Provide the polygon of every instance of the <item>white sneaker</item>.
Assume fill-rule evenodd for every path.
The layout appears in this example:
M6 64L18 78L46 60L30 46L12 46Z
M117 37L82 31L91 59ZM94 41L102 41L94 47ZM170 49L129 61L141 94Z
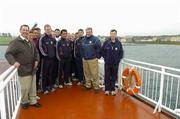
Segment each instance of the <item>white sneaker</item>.
M79 86L84 84L82 82L78 82L76 85Z
M75 73L72 73L72 76L75 76Z
M46 90L44 93L44 94L48 94L50 92Z
M72 83L71 82L66 84L69 86L72 86Z
M59 88L63 88L63 85L59 85Z
M38 96L35 97L37 98L35 99L40 100L40 97Z
M54 84L54 88L58 88L58 85L56 84Z
M104 95L105 93L105 95L109 95L109 91L105 91Z
M73 78L72 81L77 81L77 79L75 78Z
M113 90L111 93L112 96L115 96L116 94L115 90L114 92Z
M53 88L52 87L51 92L54 92L56 90Z

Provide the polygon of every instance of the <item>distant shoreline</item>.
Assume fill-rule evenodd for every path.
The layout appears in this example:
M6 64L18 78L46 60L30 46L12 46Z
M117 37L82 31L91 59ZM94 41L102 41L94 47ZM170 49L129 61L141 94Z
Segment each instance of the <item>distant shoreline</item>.
M143 38L140 37L136 37L138 38L134 38L136 39L128 42L129 41L122 42L124 43L139 44L152 44L156 45L160 44L165 45L180 45L180 42L176 41L159 41L161 40L157 41L159 40L155 41L140 41L138 40ZM1 36L0 39L0 46L8 46L10 42L15 38L13 37L9 37ZM100 37L100 39L102 42L103 43L105 39Z
M129 44L145 44L143 45L147 44L148 46L148 44L157 45L180 45L180 42L167 42L169 43L165 42L156 43L152 42L134 42L136 43L132 42L122 42L126 44L126 43ZM7 46L10 44L8 43L1 43L0 41L0 46Z
M180 42L167 42L163 41L165 42L135 42L132 44L148 44L161 45L180 45Z

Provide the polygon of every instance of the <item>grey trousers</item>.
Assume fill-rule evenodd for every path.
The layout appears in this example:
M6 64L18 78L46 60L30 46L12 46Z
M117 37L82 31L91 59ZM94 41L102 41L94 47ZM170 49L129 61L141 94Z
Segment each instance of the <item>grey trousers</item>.
M35 104L37 103L36 94L36 75L30 75L28 76L19 76L19 78L21 89L22 98L21 102L22 104L29 103L31 105Z

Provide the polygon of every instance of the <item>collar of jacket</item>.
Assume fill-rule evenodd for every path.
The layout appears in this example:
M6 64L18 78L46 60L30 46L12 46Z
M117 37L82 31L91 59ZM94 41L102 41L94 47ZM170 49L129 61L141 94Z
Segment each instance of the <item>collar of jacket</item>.
M85 36L82 36L80 37L75 41L79 41L82 40Z
M83 39L84 37L85 36L81 36L80 39Z
M46 37L50 37L51 39L51 35L49 35L46 33L44 33Z
M60 37L62 38L60 39L65 41L66 39L62 37Z
M92 35L88 37L86 36L85 35L86 39L90 39L94 36Z
M30 43L30 41L21 35L19 37L21 38L19 39L27 43Z
M111 42L112 42L111 38L109 36L108 40ZM115 42L119 41L118 40L118 38L115 38Z

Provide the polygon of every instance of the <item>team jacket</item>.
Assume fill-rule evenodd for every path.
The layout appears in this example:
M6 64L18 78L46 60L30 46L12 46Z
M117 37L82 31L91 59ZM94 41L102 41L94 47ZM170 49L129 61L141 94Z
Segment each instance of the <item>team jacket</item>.
M119 64L120 61L123 57L123 48L121 43L117 38L114 43L112 42L110 38L108 38L104 43L102 47L101 53L103 57L106 64Z
M92 36L89 37L85 36L82 40L82 57L85 59L91 59L98 58L98 60L101 56L100 54L101 48L101 43L98 37L96 37L92 35Z
M56 46L56 50L57 54L56 54L58 59L60 60L63 59L68 59L72 58L72 52L70 51L72 51L70 43L70 41L66 39L62 38L57 42Z
M44 59L45 58L55 58L56 56L56 46L55 48L56 44L55 46L56 43L54 39L49 35L45 34L43 34L39 40L39 49Z

